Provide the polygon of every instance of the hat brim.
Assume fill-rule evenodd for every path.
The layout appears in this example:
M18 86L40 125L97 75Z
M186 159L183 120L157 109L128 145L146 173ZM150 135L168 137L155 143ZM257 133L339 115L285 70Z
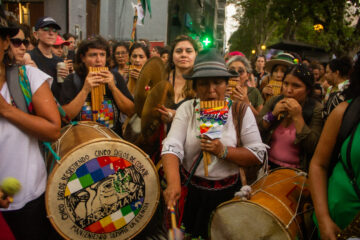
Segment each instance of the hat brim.
M55 29L60 30L61 30L61 27L56 23L53 22L49 23L44 23L39 26L38 25L36 31L41 28L43 28L49 26L53 26Z
M284 65L288 67L292 67L291 66L295 65L295 63L292 63L286 60L278 59L273 59L266 62L265 67L265 69L267 72L271 72L272 68L276 65Z
M5 36L13 37L14 36L18 33L19 29L20 28L6 27L1 27L0 30L0 35Z
M237 77L238 75L238 74L227 72L229 71L213 70L209 70L203 69L193 73L192 75L183 75L184 78L188 80L191 80L199 78L226 78Z

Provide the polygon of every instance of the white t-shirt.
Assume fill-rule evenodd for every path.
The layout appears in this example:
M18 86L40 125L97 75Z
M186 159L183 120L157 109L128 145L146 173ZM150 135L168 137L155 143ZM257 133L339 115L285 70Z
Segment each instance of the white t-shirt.
M7 177L16 177L20 182L23 188L14 197L14 202L10 204L9 209L1 209L2 211L11 210L17 210L22 208L27 203L39 197L45 191L47 174L44 160L41 154L38 143L38 139L25 133L17 127L4 118L0 117L0 181ZM50 76L38 69L30 66L26 66L26 73L30 83L32 95L34 95L38 88L47 80L51 87L52 79ZM9 104L11 104L10 94L7 83L5 83L0 91L0 93Z
M200 139L196 136L200 135L199 129L200 123L194 109L199 106L193 106L194 100L188 100L181 105L177 110L170 130L166 138L163 143L162 155L170 153L176 155L187 171L190 171L193 164L196 160L201 152L200 145ZM242 125L241 134L241 139L243 146L253 153L262 163L266 154L266 147L262 142L255 118L250 108L248 108L245 113ZM195 173L196 176L202 177L211 180L219 180L238 173L240 168L235 164L229 161L219 159L215 156L211 154L211 163L208 167L208 177L205 177L204 172L203 161L201 161ZM223 145L230 147L236 147L237 143L237 137L232 115L232 110L230 107L228 114L228 118L222 130L222 135L220 139Z

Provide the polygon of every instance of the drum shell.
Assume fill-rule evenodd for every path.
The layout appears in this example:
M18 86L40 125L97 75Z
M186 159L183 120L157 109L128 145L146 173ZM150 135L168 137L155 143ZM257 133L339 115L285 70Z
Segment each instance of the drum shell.
M257 232L259 239L296 239L296 237L302 235L301 230L302 220L302 216L295 216L296 212L302 212L305 207L311 205L310 193L308 188L306 174L299 170L287 169L280 169L271 172L269 175L263 177L252 185L252 196L250 200L242 200L237 197L218 206L211 219L210 234L212 239L226 238L223 234L229 235L229 233L222 233L232 231L224 228L221 221L225 222L227 217L223 214L233 214L241 217L232 217L240 219L230 229L235 228L235 232L231 235L231 239L258 239L253 236L245 236L240 234L242 228L246 232ZM271 238L269 234L272 230L267 229L256 221L256 217L261 215L261 218L268 218L270 228L278 228L274 231L282 237ZM250 214L243 218L244 214ZM225 224L234 224L228 222ZM222 227L218 227L219 223Z
M109 129L93 122L80 122L79 125L72 127L68 126L62 129L62 133L67 132L61 139L61 143L55 143L53 146L59 147L57 151L61 157L61 163L57 164L49 177L45 198L46 200L46 208L51 222L56 230L66 239L86 239L90 238L103 239L124 239L131 238L138 234L147 224L151 219L157 208L160 195L160 186L156 170L152 162L143 151L130 143L122 140L114 133ZM82 205L83 200L78 201L79 197L71 198L72 194L77 194L76 190L66 196L71 179L79 168L99 157L103 157L111 159L121 158L126 163L132 165L130 170L134 170L141 172L144 185L140 190L145 193L141 205L137 214L125 225L114 230L105 229L104 233L90 231L77 226L78 219L83 220L87 218L82 215L90 216L96 214L93 212L87 213L79 212L79 208L71 206ZM118 199L107 204L106 199L110 199L122 194L111 190L115 193L105 199L99 191L92 195L92 202L103 202L108 205L100 205L103 209L107 208L112 210L115 202L121 202L124 198ZM116 180L117 173L109 175L113 180L100 179L87 187L83 187L87 193L101 188L106 188ZM119 207L115 212L111 212L107 215L97 219L86 226L93 225L109 217L117 214ZM84 209L88 210L91 205L91 201L88 200ZM126 207L130 205L124 204L120 207ZM116 166L111 163L112 170ZM99 210L99 204L94 206ZM106 185L101 185L102 180ZM84 191L81 188L78 192ZM106 191L102 191L106 196ZM78 202L74 205L74 200Z

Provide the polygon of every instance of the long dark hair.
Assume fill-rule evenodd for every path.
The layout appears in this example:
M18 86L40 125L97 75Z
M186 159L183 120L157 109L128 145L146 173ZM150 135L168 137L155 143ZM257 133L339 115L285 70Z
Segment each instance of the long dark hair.
M74 68L76 72L81 78L85 78L88 72L88 70L85 65L82 61L82 57L85 56L89 49L101 49L106 51L106 65L107 67L109 62L110 56L110 49L108 44L106 40L100 36L95 36L94 38L87 40L82 41L79 46L75 57L75 61Z
M352 60L348 57L341 57L343 58L335 59L331 60L329 63L329 68L330 68L332 72L339 71L340 76L343 77L348 77L351 69L352 67Z

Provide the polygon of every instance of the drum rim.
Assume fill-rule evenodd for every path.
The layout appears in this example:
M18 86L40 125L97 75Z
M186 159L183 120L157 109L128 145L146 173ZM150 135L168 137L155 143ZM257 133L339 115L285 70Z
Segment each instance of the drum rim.
M98 142L110 141L114 141L126 144L136 149L147 159L154 171L156 176L157 188L157 193L155 205L153 210L151 214L151 218L147 220L143 226L139 228L139 230L134 232L129 238L131 239L140 233L148 224L154 215L159 205L161 192L160 186L160 182L158 173L154 164L150 158L145 152L135 145L122 139L110 138L98 138L85 142L75 147L65 154L61 159L66 159L70 154L86 145L89 145ZM60 230L58 226L54 221L51 210L50 211L48 201L49 195L50 181L58 168L61 166L57 162L56 163L52 171L48 177L47 180L45 192L45 205L47 217L50 220L51 224L61 236L65 239L71 239Z
M242 200L238 198L240 197L235 197L235 198L220 204L220 205L216 207L216 208L211 215L210 222L210 226L209 233L210 239L212 239L211 237L212 223L216 210L221 207L225 205L237 202L241 202L250 203L250 205L253 205L264 210L269 215L273 217L276 221L280 227L286 234L289 240L293 239L292 238L289 232L290 231L287 231L284 224L279 220L277 216L275 216L272 212L258 204L247 200Z

